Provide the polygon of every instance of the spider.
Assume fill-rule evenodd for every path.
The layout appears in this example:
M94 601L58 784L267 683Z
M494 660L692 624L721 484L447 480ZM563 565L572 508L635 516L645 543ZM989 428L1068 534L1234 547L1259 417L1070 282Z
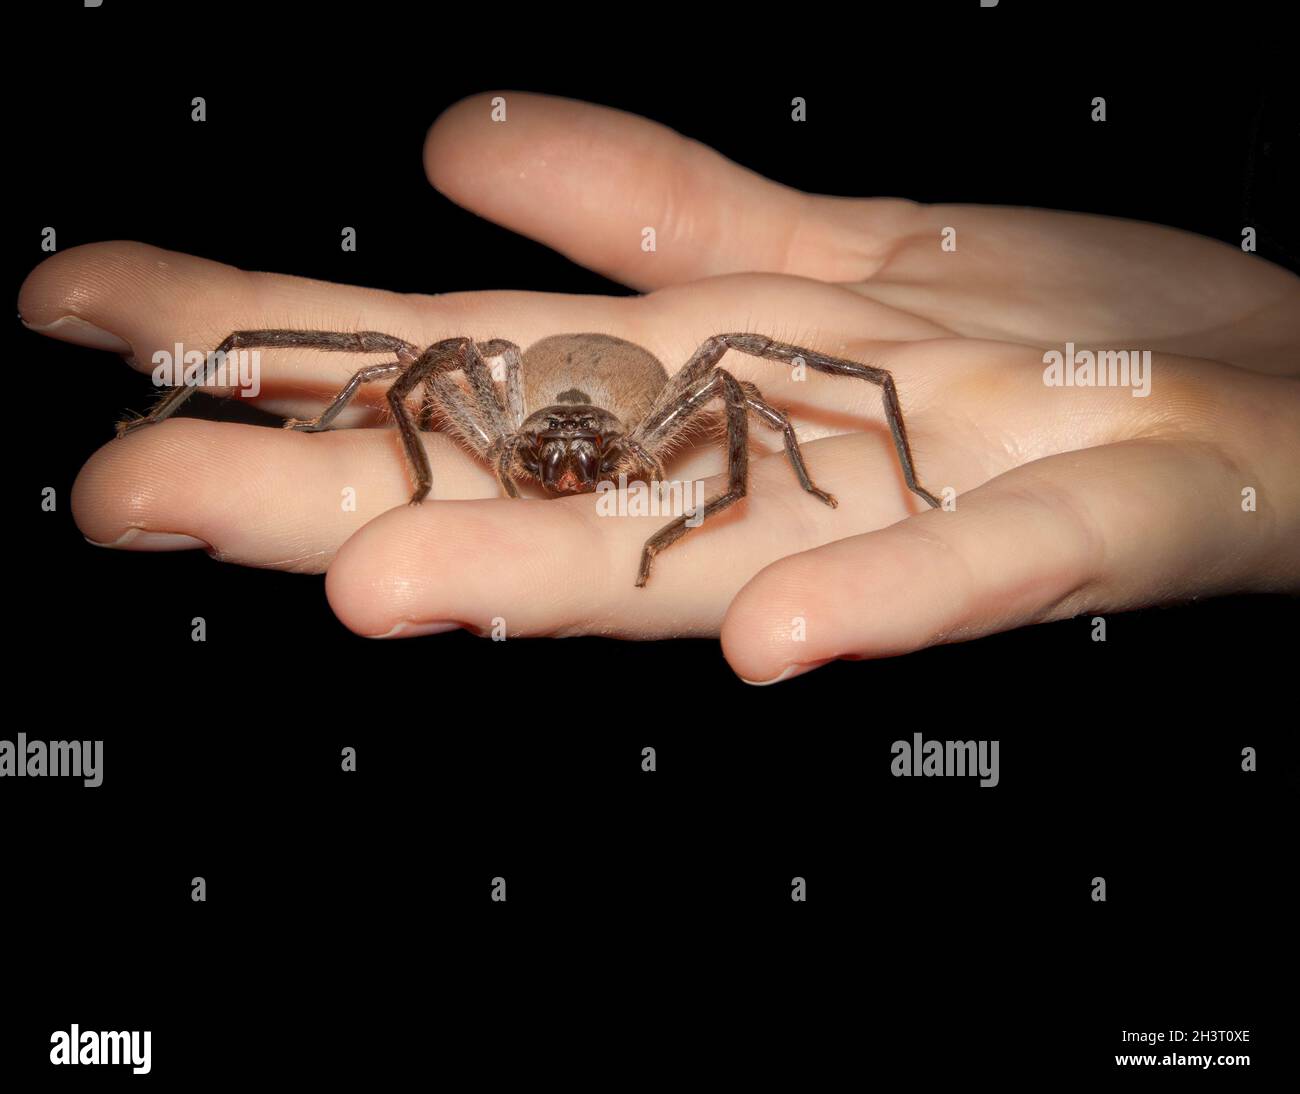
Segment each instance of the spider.
M364 383L396 378L386 394L417 483L410 504L419 504L431 490L432 478L427 454L417 435L433 410L440 410L450 431L492 466L506 496L519 497L516 479L531 478L552 495L587 493L624 475L664 483L664 459L689 428L700 425L706 405L719 398L724 407L728 457L728 490L707 502L692 524L690 513L675 518L644 543L635 586L645 586L655 557L696 525L745 496L748 489L748 414L782 434L786 454L803 489L833 508L838 502L812 481L788 415L768 403L754 384L738 380L717 363L729 349L778 362L803 363L818 371L865 380L882 387L884 409L908 488L935 508L940 502L918 482L893 377L887 371L747 333L718 334L706 340L672 379L652 353L633 343L604 334L562 334L544 338L522 353L516 344L499 338L479 343L465 336L440 340L425 349L385 333L265 329L233 332L209 358L209 376L221 354L244 348L299 348L356 353L395 353L396 360L359 369L317 418L285 420L285 428L304 431L326 430ZM118 436L171 416L196 388L188 384L171 389L147 416L117 424ZM417 423L407 399L424 383L429 403ZM496 357L504 361L504 391L499 389L486 362ZM466 379L468 391L448 376L458 370Z

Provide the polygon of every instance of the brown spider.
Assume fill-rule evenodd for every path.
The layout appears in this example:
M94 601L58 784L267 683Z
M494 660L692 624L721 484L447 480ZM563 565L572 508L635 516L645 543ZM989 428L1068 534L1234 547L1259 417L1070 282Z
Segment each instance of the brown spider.
M287 420L284 427L306 431L325 430L365 382L397 378L386 394L418 483L410 503L421 503L432 486L431 470L407 399L423 382L431 409L441 410L450 430L492 466L507 496L519 497L515 479L532 478L554 495L590 492L622 475L663 483L663 458L689 427L699 424L701 410L716 397L724 404L728 450L728 490L705 504L701 514L679 516L654 534L644 545L636 585L645 585L655 556L698 523L741 499L748 490L748 412L782 433L786 452L802 488L834 508L836 500L812 483L788 415L767 403L756 386L739 380L717 365L728 349L787 363L803 362L819 371L862 379L881 386L885 411L908 487L936 509L940 503L917 480L893 378L889 372L751 334L723 334L708 338L671 380L656 357L635 344L604 334L560 334L541 340L522 353L516 344L498 339L477 343L466 336L442 340L424 349L388 334L273 329L232 332L209 359L209 376L219 356L240 349L288 347L359 353L394 352L397 360L360 369L317 418ZM194 392L196 384L174 387L146 416L118 424L118 435L168 417ZM485 360L499 357L504 361L504 399ZM460 370L468 383L468 393L447 374Z

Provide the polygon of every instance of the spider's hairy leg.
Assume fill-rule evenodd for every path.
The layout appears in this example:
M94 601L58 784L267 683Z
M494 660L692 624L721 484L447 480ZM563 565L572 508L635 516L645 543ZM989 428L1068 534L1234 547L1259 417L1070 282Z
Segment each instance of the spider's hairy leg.
M803 489L817 497L834 509L838 504L835 497L817 487L808 472L799 444L788 415L766 402L758 388L751 383L741 381L747 407L772 429L782 433L786 453Z
M725 370L715 369L706 381L693 392L688 392L682 399L684 413L690 413L714 398L721 397L725 405L728 448L728 490L706 503L701 514L684 514L662 528L647 540L643 548L636 586L643 587L647 582L655 556L691 530L688 520L695 515L700 522L725 509L747 494L748 486L748 410L744 393L738 381Z
M496 357L502 357L506 394L505 407L508 419L516 430L520 427L525 417L525 406L521 366L522 352L517 344L503 339L492 339L485 342L476 343L479 353L485 360ZM430 398L423 407L418 420L420 430L427 431L434 429L435 414L442 408L438 398ZM496 370L491 369L494 383L498 381Z
M509 421L514 430L518 430L522 425L525 418L525 406L521 365L521 350L517 344L503 339L492 339L477 345L480 355L485 359L501 356L503 358L504 376L506 391L506 410Z
M416 479L416 487L410 500L412 505L421 503L431 490L432 476L426 451L419 439L417 426L406 400L421 383L425 383L431 396L447 416L454 428L479 455L486 456L510 435L505 414L485 361L471 338L459 337L443 340L430 346L405 370L388 390L387 397ZM468 403L460 389L442 374L462 370L470 386L475 402Z
M493 468L503 492L509 497L516 498L520 496L512 471L519 447L526 440L523 435L515 433L500 439L492 444L485 455Z
M667 478L664 464L657 451L644 444L633 435L624 438L622 444L627 455L625 461L616 469L616 474L623 473L635 478L635 473L644 473L651 482L662 482Z
M238 349L302 348L341 352L365 353L394 352L414 356L417 347L399 338L381 332L365 331L360 332L302 331L283 329L262 329L232 332L210 353L204 365L202 378L196 384L185 384L172 388L146 415L118 423L116 429L119 437L140 427L164 420L176 412L198 387L209 383L225 354Z
M352 399L362 384L396 376L412 363L408 360L404 363L400 361L367 367L357 371L345 386L321 414L312 419L286 419L283 423L283 428L307 432L313 432L325 430Z
M696 423L699 409L712 398L713 370L728 347L716 336L706 341L683 367L661 388L648 411L631 429L622 443L627 456L617 470L632 476L634 472L646 472L653 481L665 481L664 461L688 429Z
M934 508L940 508L939 500L921 485L917 477L894 380L888 371L776 341L761 335L741 333L718 335L704 344L720 341L727 347L754 356L789 364L798 358L817 371L862 379L881 387L885 413L908 488Z
M653 453L657 453L671 437L679 431L683 422L697 410L699 399L693 399L691 393L700 388L700 382L708 377L728 348L721 335L706 340L690 359L662 388L650 409L634 430L633 437Z

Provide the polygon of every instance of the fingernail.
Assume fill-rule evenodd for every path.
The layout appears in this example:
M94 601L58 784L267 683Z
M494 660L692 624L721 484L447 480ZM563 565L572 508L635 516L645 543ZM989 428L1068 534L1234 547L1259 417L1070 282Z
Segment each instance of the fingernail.
M23 321L23 325L32 331L90 348L100 349L120 354L132 354L132 346L119 337L92 324L76 316L66 316L42 326L36 326Z
M451 622L434 622L424 623L400 622L385 634L369 635L365 637L377 639L385 639L397 637L414 637L444 633L464 628L462 624Z
M762 687L779 683L806 673L828 663L834 658L830 658L808 663L798 663L789 665L777 675L769 679L757 681L739 677L743 682L751 686Z
M102 542L85 537L87 542L97 547L116 548L129 547L134 550L147 551L171 551L197 549L212 550L211 546L204 541L189 535L147 531L137 528L129 528L116 541Z

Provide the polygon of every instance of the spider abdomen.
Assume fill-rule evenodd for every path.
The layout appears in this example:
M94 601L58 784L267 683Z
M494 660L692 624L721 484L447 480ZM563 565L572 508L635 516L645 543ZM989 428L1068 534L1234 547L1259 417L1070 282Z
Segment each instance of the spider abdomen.
M636 344L605 334L557 334L533 344L522 354L522 375L526 414L555 405L592 406L602 408L624 423L639 422L646 414L669 378L662 364L649 352Z

